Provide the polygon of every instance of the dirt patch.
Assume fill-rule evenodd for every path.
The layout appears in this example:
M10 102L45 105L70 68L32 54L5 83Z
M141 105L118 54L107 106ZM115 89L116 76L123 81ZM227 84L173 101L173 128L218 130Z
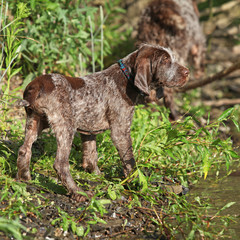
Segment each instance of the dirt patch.
M52 224L53 220L62 216L62 219L70 220L73 216L78 226L81 225L86 230L90 226L90 231L87 236L87 238L94 238L103 239L107 238L122 239L123 237L127 239L165 239L165 238L158 229L157 225L151 220L155 215L155 211L160 212L161 210L161 203L159 206L155 205L155 210L153 211L150 203L146 201L141 200L141 206L129 207L132 199L127 197L122 196L120 200L112 201L111 204L105 204L105 212L102 216L101 213L95 213L99 219L102 219L103 221L96 224L89 225L88 222L92 220L84 217L84 212L89 203L90 202L79 203L73 202L68 196L49 192L41 188L28 183L26 191L33 196L38 196L38 198L33 198L30 203L34 205L37 209L34 213L29 211L25 214L23 213L19 215L19 222L27 228L27 231L22 232L24 239L34 239L38 240L47 239L78 239L69 226L68 231L64 231L60 223ZM0 204L0 210L5 211L3 210L9 206L5 205L9 202L2 201ZM0 233L0 239L12 239L1 232ZM104 220L107 223L103 223ZM12 194L14 193L11 189ZM64 213L66 213L64 218Z

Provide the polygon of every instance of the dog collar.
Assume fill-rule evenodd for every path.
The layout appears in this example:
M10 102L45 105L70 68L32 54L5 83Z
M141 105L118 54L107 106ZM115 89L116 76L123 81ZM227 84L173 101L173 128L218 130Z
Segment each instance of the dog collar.
M121 58L119 61L118 59L118 63L122 71L127 79L132 83L133 83L133 79L132 79L131 75L124 64L123 63Z
M133 86L133 87L137 89L140 94L140 95L145 96L145 93L144 93L137 88L134 84L134 79L131 74L127 69L125 65L123 63L121 58L119 61L118 59L118 63L120 67L120 68L124 74L125 76Z

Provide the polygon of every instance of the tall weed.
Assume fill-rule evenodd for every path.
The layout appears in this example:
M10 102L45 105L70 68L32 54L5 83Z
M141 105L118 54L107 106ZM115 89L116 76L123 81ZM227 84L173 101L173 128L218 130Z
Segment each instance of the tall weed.
M11 80L21 69L21 67L18 67L19 59L18 57L22 47L21 42L19 38L19 34L23 33L24 28L22 19L27 17L30 14L26 4L22 3L17 4L17 10L15 20L9 21L7 16L8 6L7 1L4 6L3 0L2 1L1 10L0 23L1 21L0 33L2 34L0 38L1 40L0 42L2 50L0 57L1 61L0 65L1 69L0 70L1 71L0 84L6 75L7 84L2 86L2 100L5 104L5 109L8 103L10 87Z
M7 128L14 128L17 126L10 125L8 119L9 109L9 104L12 104L15 100L16 97L14 92L10 90L11 85L15 79L16 75L19 73L22 68L20 65L20 55L22 48L22 42L21 35L24 30L23 23L23 19L27 17L30 14L26 4L20 2L16 5L17 9L16 16L11 20L8 10L8 3L2 0L0 10L0 43L1 47L0 58L0 114L0 134L1 138L6 135L9 129ZM8 147L0 140L1 144L0 147L0 151L1 151Z

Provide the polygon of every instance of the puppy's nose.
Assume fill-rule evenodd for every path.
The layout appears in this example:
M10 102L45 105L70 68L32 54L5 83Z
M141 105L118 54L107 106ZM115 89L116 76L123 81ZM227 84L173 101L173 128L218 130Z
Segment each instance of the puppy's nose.
M185 68L183 71L183 75L185 75L187 77L188 76L190 72L188 68Z

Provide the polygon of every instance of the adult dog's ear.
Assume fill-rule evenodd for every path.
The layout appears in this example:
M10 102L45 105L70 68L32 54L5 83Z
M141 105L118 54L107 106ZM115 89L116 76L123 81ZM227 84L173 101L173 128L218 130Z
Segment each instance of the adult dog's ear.
M149 95L149 83L151 82L152 76L151 70L150 67L150 59L145 58L138 60L135 67L136 71L136 73L134 81L134 85L141 91L147 95Z

